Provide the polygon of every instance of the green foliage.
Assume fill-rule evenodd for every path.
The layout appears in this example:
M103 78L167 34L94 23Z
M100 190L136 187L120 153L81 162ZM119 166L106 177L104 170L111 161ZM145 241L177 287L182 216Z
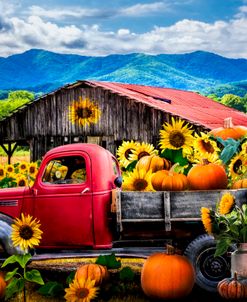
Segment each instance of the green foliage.
M109 255L101 255L97 258L95 263L105 266L109 269L117 269L121 267L121 261L117 260L115 255L116 254L112 253Z
M53 297L60 296L64 295L64 288L62 284L56 281L49 281L46 283L38 289L38 293L44 296L49 297Z
M15 91L9 92L8 97L7 99L0 101L0 119L2 119L7 116L9 115L18 108L34 100L34 93L28 91L22 90L18 90L20 91Z
M28 253L21 255L13 255L7 258L4 262L1 267L6 267L7 265L11 265L15 264L19 265L12 271L7 273L5 279L5 280L9 282L6 288L5 297L6 300L10 298L15 294L24 290L25 286L25 282L32 282L36 283L40 285L44 285L44 282L39 271L35 269L33 269L29 271L27 271L26 267L32 256ZM22 268L22 271L20 271L20 268Z

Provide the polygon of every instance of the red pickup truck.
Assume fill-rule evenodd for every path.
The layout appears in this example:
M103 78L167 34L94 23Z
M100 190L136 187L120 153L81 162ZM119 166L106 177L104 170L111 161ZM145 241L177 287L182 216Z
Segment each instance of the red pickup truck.
M200 206L214 207L215 203L224 191L145 192L124 192L120 190L121 184L121 174L117 160L109 151L95 144L83 144L79 143L57 147L49 151L44 157L33 187L0 189L0 243L8 254L16 252L10 239L12 220L16 217L20 217L21 213L29 214L40 220L43 235L39 248L44 249L52 248L69 249L83 248L100 249L110 249L115 246L138 245L161 242L171 239L175 242L183 242L179 247L191 260L194 264L197 272L197 283L202 287L208 289L214 289L219 281L229 273L229 257L225 256L214 258L215 244L213 238L205 234L200 218ZM240 203L247 202L247 189L240 190L229 190L236 196L236 200Z

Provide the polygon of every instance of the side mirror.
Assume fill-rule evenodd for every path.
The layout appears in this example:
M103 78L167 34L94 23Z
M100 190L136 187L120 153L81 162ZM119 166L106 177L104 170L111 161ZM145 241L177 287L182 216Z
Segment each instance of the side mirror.
M115 178L114 183L116 187L120 188L122 185L122 178L123 177L119 176Z

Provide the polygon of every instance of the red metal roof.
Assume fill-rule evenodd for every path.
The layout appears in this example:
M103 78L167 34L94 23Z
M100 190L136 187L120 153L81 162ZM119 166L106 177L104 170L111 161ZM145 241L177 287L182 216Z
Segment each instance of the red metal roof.
M178 116L194 124L198 124L210 129L221 127L225 118L232 117L233 124L247 126L247 114L226 106L206 97L202 96L195 92L180 90L176 89L155 87L139 85L108 82L90 81L84 81L90 85L97 86L129 98L168 113L175 116Z

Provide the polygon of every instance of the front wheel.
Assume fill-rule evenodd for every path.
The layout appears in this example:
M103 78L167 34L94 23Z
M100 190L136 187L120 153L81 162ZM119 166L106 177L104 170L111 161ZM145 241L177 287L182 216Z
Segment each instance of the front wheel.
M185 250L184 255L187 256L192 263L194 267L196 274L196 284L203 289L212 292L216 292L218 282L225 278L230 276L230 257L227 253L223 255L216 257L214 255L216 248L216 243L213 237L205 234L199 236L191 242Z

